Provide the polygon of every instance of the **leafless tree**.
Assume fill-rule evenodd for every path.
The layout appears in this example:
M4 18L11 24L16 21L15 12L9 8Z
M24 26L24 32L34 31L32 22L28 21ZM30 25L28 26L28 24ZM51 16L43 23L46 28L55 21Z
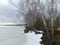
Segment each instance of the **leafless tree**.
M26 1L22 0L16 0L19 2L17 3L16 1L17 5L12 1L14 0L9 0L9 3L15 8L17 9L14 9L18 12L17 15L17 19L20 23L20 17L23 16L21 17L25 18L27 10L27 8ZM25 20L24 19L24 21L25 21Z

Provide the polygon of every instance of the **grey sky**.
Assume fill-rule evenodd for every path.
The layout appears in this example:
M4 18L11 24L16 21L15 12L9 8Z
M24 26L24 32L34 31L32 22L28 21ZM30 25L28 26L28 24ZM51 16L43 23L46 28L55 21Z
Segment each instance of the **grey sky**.
M3 0L1 4L0 3L0 23L4 23L7 22L5 23L9 22L7 23L13 22L17 23L15 22L19 23L18 22L22 23L22 20L18 20L17 17L17 13L16 8L9 4L8 1L9 0L5 0L5 3ZM13 2L15 5L16 3L15 4L16 0L13 1ZM22 19L21 17L23 16L20 16L19 19L21 18ZM3 20L1 17L4 17ZM4 2L4 3L3 4L3 2ZM9 21L9 20L10 20L11 21Z
M17 11L16 11L16 8L14 7L11 4L9 4L9 0L5 0L5 2L3 0L0 1L2 3L0 3L0 17L1 15L6 15L9 18L14 21L16 20ZM60 0L57 0L57 3L58 3L58 8L57 9L58 9L58 12L60 10L60 3L59 2L60 2ZM17 3L19 0L12 0L14 4L16 4L17 5ZM44 4L47 2L47 0L40 0L43 1ZM20 17L22 19L21 16ZM2 2L1 1L2 1ZM14 18L14 19L13 19ZM8 22L9 22L9 21Z

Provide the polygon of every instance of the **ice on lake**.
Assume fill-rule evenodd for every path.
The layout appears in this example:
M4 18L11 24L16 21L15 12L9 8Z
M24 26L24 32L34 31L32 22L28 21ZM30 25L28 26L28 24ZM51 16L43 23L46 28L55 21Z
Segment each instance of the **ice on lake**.
M24 27L19 27L20 28L20 30L18 30L18 27L5 27L0 27L0 45L22 45L26 42L26 38L24 33L21 31L21 28L22 28Z
M11 26L13 27L0 27L0 45L40 45L39 42L40 41L42 40L40 39L42 35L40 34L36 35L33 31L32 33L30 32L26 34L24 32L22 29L24 29L24 26L19 27L18 25L18 27L14 26L15 27Z

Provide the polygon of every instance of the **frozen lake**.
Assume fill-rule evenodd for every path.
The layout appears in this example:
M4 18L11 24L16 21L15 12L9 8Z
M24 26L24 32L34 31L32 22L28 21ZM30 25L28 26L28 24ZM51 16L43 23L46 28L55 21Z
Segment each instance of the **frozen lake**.
M24 34L23 29L24 31L24 26L18 27L20 26L13 26L9 27L0 27L0 45L41 45L39 44L40 38L42 35L37 34L39 35L35 35L35 33L34 32L30 33L30 32L26 34Z

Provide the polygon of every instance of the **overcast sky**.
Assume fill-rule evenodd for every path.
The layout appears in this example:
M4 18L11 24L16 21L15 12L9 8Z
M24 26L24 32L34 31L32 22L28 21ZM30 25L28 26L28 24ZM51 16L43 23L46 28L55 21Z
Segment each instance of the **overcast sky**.
M14 7L9 3L9 0L0 0L0 22L5 22L4 19L7 19L11 21L8 21L6 20L6 22L11 22L16 20L17 11L16 11L16 8ZM57 0L58 3L58 10L60 10L60 0ZM13 0L13 3L16 4L16 6L19 0ZM46 3L47 0L42 0L44 2L44 5ZM19 17L21 18L21 21L23 18L21 18L22 16ZM2 14L3 16L1 16ZM3 19L1 17L3 17ZM13 19L14 18L14 19ZM10 20L11 19L11 20ZM2 21L3 20L3 21Z
M15 22L19 22L17 18L17 13L16 8L9 3L9 0L0 0L0 23L6 23ZM16 4L17 4L17 1L19 0L15 1L17 0L13 0L13 3ZM20 16L21 20L20 19L20 23L22 19L22 16Z

